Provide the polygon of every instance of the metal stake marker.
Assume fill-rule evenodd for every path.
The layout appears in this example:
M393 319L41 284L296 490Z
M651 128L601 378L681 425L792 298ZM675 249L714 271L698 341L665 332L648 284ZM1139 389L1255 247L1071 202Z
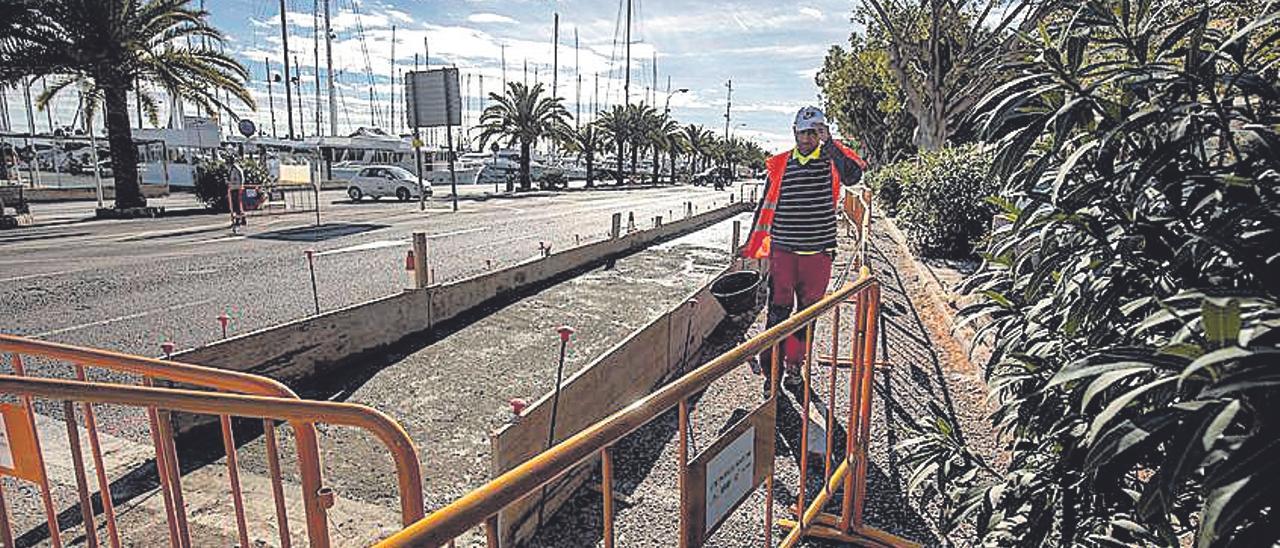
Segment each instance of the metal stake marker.
M560 344L559 361L557 369L556 383L553 392L551 415L547 442L544 450L550 449L554 445L556 423L558 411L558 404L560 393L568 339L575 331L568 325L557 328L560 338ZM547 486L543 485L539 502L538 513L538 527L542 527L544 516L544 509L547 492Z
M315 311L316 316L320 314L320 307L318 299L318 291L314 263L314 259L315 251L311 249L307 249L305 252L309 268L312 288Z

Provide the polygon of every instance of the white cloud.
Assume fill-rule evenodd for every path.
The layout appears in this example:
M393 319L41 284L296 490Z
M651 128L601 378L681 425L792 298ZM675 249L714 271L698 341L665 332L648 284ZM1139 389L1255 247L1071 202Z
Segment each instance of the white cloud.
M516 20L510 17L498 14L482 12L483 13L475 13L468 16L466 21L479 24L517 24Z
M797 10L801 14L816 20L825 20L825 14L821 11L815 8L811 7L802 7Z

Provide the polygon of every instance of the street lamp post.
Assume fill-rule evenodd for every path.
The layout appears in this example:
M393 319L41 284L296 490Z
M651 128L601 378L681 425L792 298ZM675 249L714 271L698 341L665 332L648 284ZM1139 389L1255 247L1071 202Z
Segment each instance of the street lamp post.
M669 119L669 106L672 96L677 93L685 93L689 91L688 88L678 88L667 93L664 104L663 118L664 126ZM676 167L674 161L674 155L671 167L671 184L675 184ZM670 84L670 78L668 78L668 87ZM658 184L656 180L654 184Z

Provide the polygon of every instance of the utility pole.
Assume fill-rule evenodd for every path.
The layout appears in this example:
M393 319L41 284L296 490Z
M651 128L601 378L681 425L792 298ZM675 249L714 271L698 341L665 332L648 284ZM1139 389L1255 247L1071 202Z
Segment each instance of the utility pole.
M288 128L288 137L291 141L295 138L294 129L292 104L293 104L291 83L289 65L288 61L289 57L288 32L286 15L285 0L279 0L282 39L284 55L284 82L286 90L286 100Z
M324 19L325 19L327 78L329 104L330 134L336 136L337 134L337 108L335 98L335 87L333 73L332 36L331 24L330 1L325 0L325 8Z
M396 26L392 24L391 43L391 58L390 63L391 67L390 76L391 81L390 106L390 117L389 124L392 135L396 135L398 126L395 114L396 81L395 64Z
M272 129L272 138L278 138L277 133L275 112L274 111L274 98L272 88L272 83L273 77L271 73L269 57L264 59L264 63L266 68L266 77L269 99L269 106Z

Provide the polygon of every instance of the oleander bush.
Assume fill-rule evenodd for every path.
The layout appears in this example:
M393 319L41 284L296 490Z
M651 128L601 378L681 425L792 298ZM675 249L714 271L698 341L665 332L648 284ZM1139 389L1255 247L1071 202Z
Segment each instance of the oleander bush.
M896 191L899 196L893 213L913 250L924 256L948 258L965 258L973 256L975 244L988 232L995 209L988 200L998 190L988 174L992 157L973 144L960 147L948 147L935 151L922 153L917 158L897 163L885 169L886 173L877 175L873 184L880 184L881 200L888 202Z
M1005 221L983 247L984 265L967 284L980 301L960 312L993 351L984 368L995 410L989 421L999 433L1008 464L989 463L966 446L956 424L940 410L905 444L913 493L939 499L947 528L967 523L980 537L975 544L1006 546L1273 546L1280 540L1280 475L1270 468L1280 460L1280 94L1276 76L1280 39L1277 2L1188 3L1147 0L1091 0L1024 39L1031 54L1014 66L1019 77L987 96L978 106L985 135L998 149L992 172L1002 185L996 203Z

